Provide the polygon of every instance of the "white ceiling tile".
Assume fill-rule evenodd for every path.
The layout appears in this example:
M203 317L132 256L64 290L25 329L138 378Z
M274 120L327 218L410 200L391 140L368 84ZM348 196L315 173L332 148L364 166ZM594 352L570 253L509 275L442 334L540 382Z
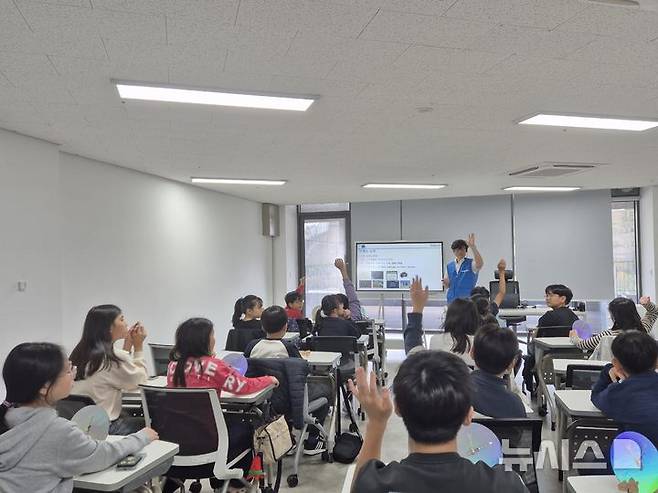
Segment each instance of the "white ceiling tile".
M327 77L332 78L350 80L369 80L379 74L383 74L387 73L394 63L410 46L398 43L387 43L363 40L359 39L350 42L346 50L327 75Z
M352 98L358 96L365 87L367 83L361 81L324 79L303 77L277 76L273 76L268 86L268 90L275 93L302 95L306 94L311 95L320 95L320 99L331 98Z
M658 63L658 42L653 42L635 41L622 38L598 36L595 40L569 55L568 58L575 60L597 60L601 63L633 66L642 67L645 65L651 65L656 66Z
M482 73L504 59L504 55L479 51L421 46L412 46L401 55L393 64L393 68L398 72L417 73L448 73L471 74Z
M599 4L590 6L559 26L556 30L599 34L603 36L613 36L628 39L632 39L644 41L652 40L658 37L658 12L609 6Z
M325 2L312 2L301 0L242 0L237 18L238 25L252 31L276 33L290 35L299 31L311 33L329 33L338 37L356 37L375 14L378 9L370 7L362 7L357 4L352 3L348 5Z
M486 74L498 77L501 80L515 81L522 80L535 83L545 81L568 80L586 72L590 69L591 64L572 60L568 60L547 58L538 58L514 54L506 58L488 70Z
M579 0L459 0L444 14L449 17L462 18L496 23L538 27L552 29L571 18L586 8L586 4Z

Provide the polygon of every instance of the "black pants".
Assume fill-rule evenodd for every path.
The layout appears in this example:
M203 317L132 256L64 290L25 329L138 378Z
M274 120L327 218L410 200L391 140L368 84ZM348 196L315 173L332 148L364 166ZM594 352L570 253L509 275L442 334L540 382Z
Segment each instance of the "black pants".
M110 423L109 432L110 435L117 435L126 436L137 432L145 427L145 418L129 416L123 413L120 417Z
M327 403L310 414L315 417L319 424L324 425L329 412L330 404L332 401L333 394L331 386L329 383L314 382L310 382L308 386L309 403L314 400L323 397L327 398ZM314 442L318 440L319 435L319 431L316 427L312 426L308 430L309 438L309 442Z

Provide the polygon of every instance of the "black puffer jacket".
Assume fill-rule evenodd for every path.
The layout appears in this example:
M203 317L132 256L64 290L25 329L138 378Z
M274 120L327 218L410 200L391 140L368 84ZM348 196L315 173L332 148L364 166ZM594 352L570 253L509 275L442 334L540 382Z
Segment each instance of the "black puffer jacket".
M280 385L274 389L271 401L274 412L278 414L284 414L287 420L292 422L294 428L299 429L303 428L303 416L304 390L310 369L309 365L304 359L298 358L248 358L248 368L246 376L253 377L268 375L276 377Z

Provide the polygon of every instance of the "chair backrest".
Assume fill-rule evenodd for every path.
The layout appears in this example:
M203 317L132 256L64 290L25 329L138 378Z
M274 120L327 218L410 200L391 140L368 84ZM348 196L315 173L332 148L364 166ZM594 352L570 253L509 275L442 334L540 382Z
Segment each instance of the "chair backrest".
M158 376L166 376L169 362L170 353L173 348L174 344L164 344L148 343L151 353L155 375Z
M601 368L584 365L571 364L567 366L566 379L566 387L575 390L591 390L599 378L601 372Z
M300 339L304 339L313 332L313 325L312 321L306 318L301 319L296 319L297 324L300 336Z
M570 332L573 328L570 326L545 326L541 327L537 327L535 334L535 337L539 338L562 337L568 337Z
M69 396L58 401L55 406L58 416L69 420L81 409L86 406L95 405L94 401L90 396L70 394Z
M604 361L611 361L613 356L611 347L616 335L607 335L602 337L589 359L593 360Z
M512 469L518 473L529 490L534 493L538 492L538 486L536 474L535 454L540 450L543 419L539 418L521 418L499 419L479 417L472 420L487 427L496 435L503 445L508 444L508 446L503 448L504 454L504 459L508 459L508 463L512 465Z
M520 290L518 281L507 281L506 286L506 294L501 304L500 308L515 308L519 306L520 302ZM499 281L490 281L489 285L490 297L490 301L494 301L499 291Z
M316 351L341 352L341 366L354 361L355 355L358 351L357 337L348 336L314 336L306 340L311 351Z
M554 369L553 360L558 359L584 359L585 355L581 352L576 353L575 351L569 352L552 352L544 356L539 364L539 376L543 381L545 385L554 385Z
M610 462L610 450L613 441L620 431L618 425L607 419L589 419L585 418L574 421L567 429L567 435L569 446L569 460L568 464L569 469L578 471L579 475L599 475L612 474ZM604 456L600 457L599 451Z
M370 334L372 330L370 330L372 326L374 321L372 320L360 320L354 322L361 334Z
M244 352L248 344L252 341L258 339L262 339L266 337L265 331L259 329L241 328L239 329L233 328L228 331L227 339L225 346L225 350L230 351L235 351Z
M242 470L230 470L227 466L229 436L216 389L192 388L168 388L140 385L145 420L147 425L158 432L160 439L178 444L180 451L174 459L173 466L190 467L214 463L214 473L216 478L242 477Z

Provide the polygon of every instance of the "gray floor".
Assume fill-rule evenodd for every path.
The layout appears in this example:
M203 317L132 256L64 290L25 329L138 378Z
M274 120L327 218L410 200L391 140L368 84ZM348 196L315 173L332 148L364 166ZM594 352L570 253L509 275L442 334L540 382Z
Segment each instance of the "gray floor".
M349 466L337 463L329 464L323 462L319 457L302 459L299 474L299 485L295 488L288 488L285 479L290 472L284 465L284 472L280 492L295 493L315 493L322 492L341 493L346 474ZM389 422L383 446L383 461L399 460L407 455L407 435L402 420L394 415ZM562 484L558 480L557 470L538 471L538 477L540 493L562 493ZM388 363L389 376L392 380L403 357L403 351L390 351ZM554 433L550 428L550 422L547 417L546 423L543 429L543 439L554 439ZM210 487L206 485L203 492L211 492ZM365 430L365 423L362 423L361 429Z

